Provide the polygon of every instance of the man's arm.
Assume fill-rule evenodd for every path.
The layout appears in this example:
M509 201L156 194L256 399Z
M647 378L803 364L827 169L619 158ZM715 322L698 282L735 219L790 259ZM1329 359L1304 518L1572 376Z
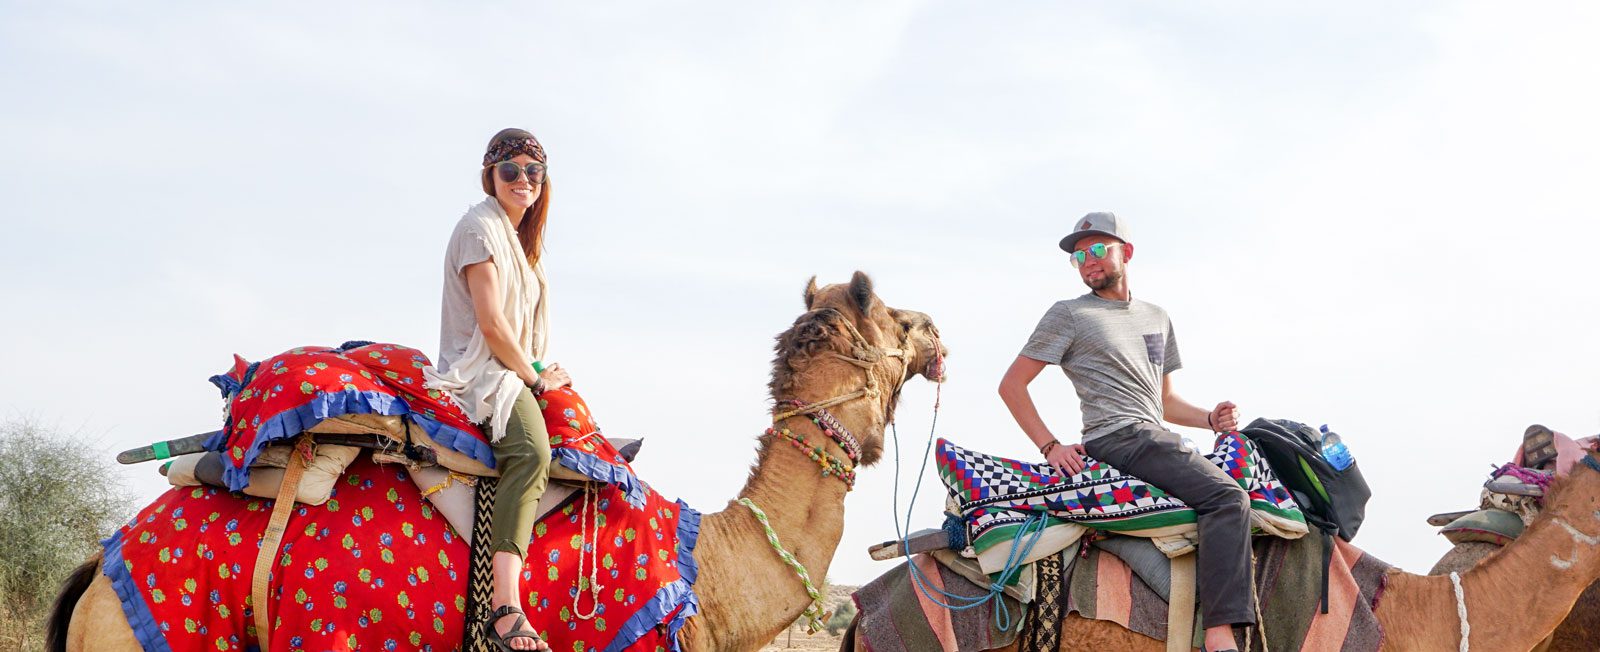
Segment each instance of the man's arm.
M1239 420L1237 407L1228 400L1218 404L1215 409L1209 411L1189 402L1177 394L1170 375L1163 376L1162 399L1164 418L1167 422L1182 426L1202 428L1215 432L1229 432L1237 430Z
M1034 445L1041 450L1052 442L1058 443L1045 452L1046 459L1062 473L1069 476L1082 470L1082 445L1061 445L1039 415L1027 387L1048 364L1025 356L1018 356L1003 376L999 388L999 394L1015 420Z

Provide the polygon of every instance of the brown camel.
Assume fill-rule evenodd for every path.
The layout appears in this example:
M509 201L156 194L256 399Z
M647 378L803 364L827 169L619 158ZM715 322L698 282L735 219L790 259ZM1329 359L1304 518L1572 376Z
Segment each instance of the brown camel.
M1470 627L1469 647L1473 650L1534 650L1566 617L1579 597L1600 575L1600 467L1587 464L1576 465L1569 476L1558 479L1547 496L1545 510L1518 539L1460 575ZM1451 580L1444 576L1422 576L1391 570L1376 613L1385 633L1384 649L1406 651L1459 650L1461 625ZM1166 643L1129 631L1112 622L1085 619L1071 614L1063 623L1061 650L1103 650L1161 652ZM859 641L848 641L845 646L864 650ZM1591 451L1589 462L1600 465L1600 457Z
M904 383L913 375L942 381L944 349L927 314L890 308L877 298L868 277L858 271L849 283L817 288L813 278L805 290L806 311L778 339L770 389L778 418L775 428L786 429L816 444L844 467L873 464L882 454L884 431ZM811 602L797 574L772 549L760 524L746 505L731 501L724 511L704 516L695 555L701 569L696 585L701 611L682 628L679 639L687 650L756 650L797 619ZM766 513L781 543L818 583L825 578L844 526L844 498L850 486L837 475L824 476L807 452L774 435L763 435L757 439L757 460L739 497L751 500ZM107 578L98 570L98 555L75 572L58 599L47 639L50 650L134 651L140 650ZM785 416L795 401L802 412L821 404L860 446L856 463L839 440L831 440L803 414Z
M1600 648L1600 581L1590 585L1580 596L1565 619L1559 624L1544 647L1535 647L1536 652L1592 652ZM1497 544L1485 542L1465 542L1456 545L1442 557L1430 571L1428 575L1447 575L1451 572L1465 573L1491 555L1503 549Z

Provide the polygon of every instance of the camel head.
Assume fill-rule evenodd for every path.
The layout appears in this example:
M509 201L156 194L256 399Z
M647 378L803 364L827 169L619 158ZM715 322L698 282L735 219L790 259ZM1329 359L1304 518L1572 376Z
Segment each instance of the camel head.
M871 465L880 458L883 446L883 426L890 423L904 383L917 374L938 383L946 377L943 359L949 352L940 341L938 331L928 314L889 307L874 293L871 279L857 270L849 283L818 287L814 276L803 291L806 311L777 339L775 363L770 387L774 401L790 400L819 401L851 392L867 383L866 374L871 374L876 391L874 396L860 400L875 406L870 425L857 434L862 438L862 465ZM860 406L840 405L840 410L857 410Z
M1549 552L1548 564L1561 576L1580 581L1585 586L1600 576L1600 455L1589 441L1578 461L1558 470L1557 477L1545 494L1543 507L1539 515L1514 545L1539 538L1538 531L1547 530L1561 533L1554 537L1557 546ZM1540 563L1540 570L1548 572L1552 569Z

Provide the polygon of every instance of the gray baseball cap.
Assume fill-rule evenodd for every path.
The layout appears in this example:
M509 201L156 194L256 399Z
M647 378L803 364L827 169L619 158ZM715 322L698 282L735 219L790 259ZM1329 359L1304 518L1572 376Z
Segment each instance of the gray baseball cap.
M1128 241L1128 229L1124 221L1111 212L1090 212L1076 222L1074 231L1060 240L1059 246L1063 251L1072 252L1077 242L1082 238L1093 235L1104 235L1116 238L1124 242Z

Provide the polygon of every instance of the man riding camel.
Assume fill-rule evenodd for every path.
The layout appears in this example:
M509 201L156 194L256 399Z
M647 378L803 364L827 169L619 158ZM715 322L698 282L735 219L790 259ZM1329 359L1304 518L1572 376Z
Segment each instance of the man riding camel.
M1253 624L1248 494L1235 481L1176 434L1161 427L1161 422L1225 432L1238 428L1239 414L1233 402L1222 402L1209 411L1183 400L1174 390L1170 374L1182 367L1171 322L1163 308L1131 297L1126 272L1134 253L1125 222L1110 212L1094 212L1077 221L1076 229L1059 242L1091 293L1056 303L1048 310L1000 383L999 393L1020 427L1064 478L1082 471L1084 453L1163 489L1195 510L1198 522L1197 583L1205 632L1204 651L1236 650L1232 626ZM1082 444L1061 444L1040 417L1027 387L1046 365L1059 365L1071 381L1082 404Z

